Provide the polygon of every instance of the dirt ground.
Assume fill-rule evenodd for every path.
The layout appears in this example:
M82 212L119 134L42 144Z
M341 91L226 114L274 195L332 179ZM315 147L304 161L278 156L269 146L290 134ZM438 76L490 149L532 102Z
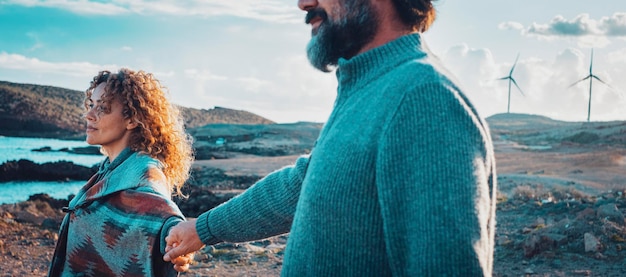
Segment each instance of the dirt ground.
M626 231L624 220L626 213L626 149L607 146L586 146L562 144L557 147L534 149L508 141L496 141L496 148L499 188L494 276L626 276ZM18 205L3 205L0 210L0 276L45 276L57 236L54 227L48 225L45 219L60 215L53 209L46 208L44 204L31 202ZM287 234L260 241L240 244L225 243L203 249L196 253L196 261L188 272L180 276L279 276ZM263 158L244 156L237 159L200 161L198 165L220 168L233 175L262 175L295 161L295 156L285 157Z

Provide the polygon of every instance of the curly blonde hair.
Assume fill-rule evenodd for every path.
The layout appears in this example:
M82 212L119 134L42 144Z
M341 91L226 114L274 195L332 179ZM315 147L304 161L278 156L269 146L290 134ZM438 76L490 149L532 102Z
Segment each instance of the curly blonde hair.
M131 133L129 147L134 151L144 153L160 161L163 165L163 171L168 180L169 191L178 196L183 196L181 189L190 174L190 169L193 162L192 137L185 132L183 119L177 107L170 103L166 96L167 92L166 88L150 73L122 68L116 73L105 70L95 76L85 94L85 109L89 110L89 100L95 88L102 83L105 83L105 93L102 97L103 102L107 107L112 100L118 100L123 106L123 114L125 118L131 118L139 125Z

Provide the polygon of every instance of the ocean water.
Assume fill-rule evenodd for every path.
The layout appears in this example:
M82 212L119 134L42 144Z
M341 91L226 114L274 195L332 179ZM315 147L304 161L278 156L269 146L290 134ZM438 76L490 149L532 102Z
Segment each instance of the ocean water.
M0 164L4 163L11 160L27 159L37 163L53 162L62 160L71 161L78 165L91 166L98 163L103 160L104 156L100 155L82 155L55 151L45 152L31 151L34 149L39 149L48 146L53 150L58 150L64 148L70 148L85 147L90 146L85 141L65 140L41 138L25 138L0 136Z
M37 163L42 163L59 161L63 160L86 166L92 166L101 162L105 157L101 155L83 155L57 151L43 152L32 151L32 149L37 149L48 146L53 150L58 150L64 148L84 147L89 146L85 141L78 141L41 138L28 138L8 137L0 136L0 164L13 160L27 159ZM13 182L0 182L0 204L14 203L27 200L30 195L41 193L46 193L55 198L64 199L70 194L75 194L86 181L48 182L31 181L23 182Z
M86 181L49 182L28 181L26 182L0 182L0 204L10 204L28 200L29 196L38 193L45 193L54 198L61 199L67 199L70 194L76 194Z

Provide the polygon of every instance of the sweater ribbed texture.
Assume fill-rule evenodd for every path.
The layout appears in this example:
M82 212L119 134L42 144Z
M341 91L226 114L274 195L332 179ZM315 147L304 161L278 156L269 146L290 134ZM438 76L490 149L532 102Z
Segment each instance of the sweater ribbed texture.
M336 74L339 82L338 93L332 113L322 130L310 157L302 157L295 164L270 174L241 195L203 215L197 226L204 242L253 240L290 231L282 272L282 276L491 276L495 219L495 199L496 181L493 149L487 126L450 76L423 44L419 34L411 34L361 54L349 60L341 60Z

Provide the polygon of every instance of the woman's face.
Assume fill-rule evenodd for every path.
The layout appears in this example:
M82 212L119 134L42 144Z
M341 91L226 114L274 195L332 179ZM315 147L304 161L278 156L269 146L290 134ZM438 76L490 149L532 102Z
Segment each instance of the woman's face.
M91 145L101 145L111 161L125 148L129 145L129 140L132 129L138 126L129 118L124 118L123 113L123 106L119 101L114 99L108 103L102 102L102 97L105 93L105 83L101 83L94 89L89 102L90 107L87 112L85 117L87 121L86 138L86 142Z

